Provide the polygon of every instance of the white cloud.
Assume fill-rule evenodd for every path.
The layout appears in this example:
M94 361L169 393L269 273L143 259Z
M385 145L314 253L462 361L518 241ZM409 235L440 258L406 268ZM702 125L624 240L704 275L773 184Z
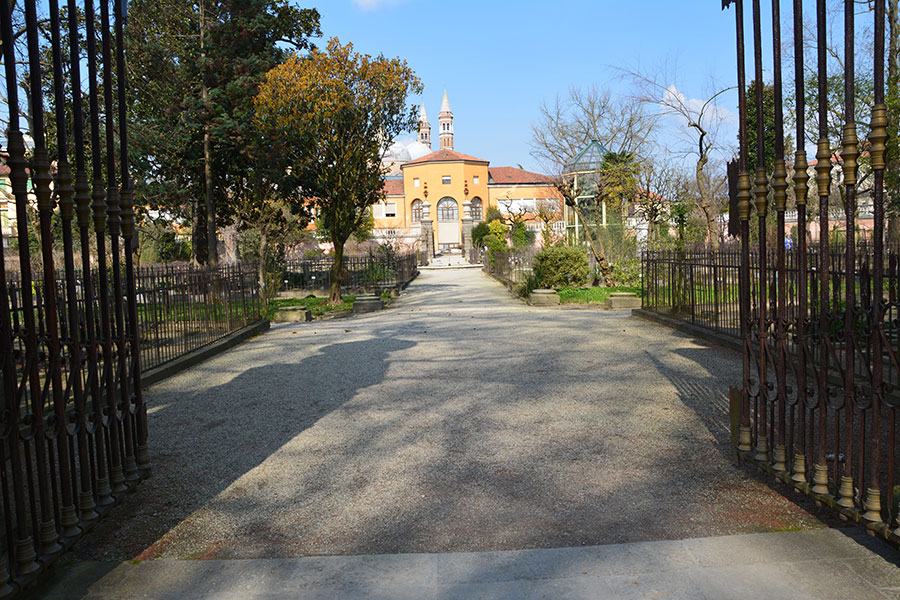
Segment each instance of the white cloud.
M370 11L399 4L402 0L354 0L355 4L364 10Z
M670 85L663 93L660 103L661 112L674 115L680 119L690 116L691 120L696 120L700 115L703 110L705 122L716 121L723 123L737 123L736 114L714 101L703 109L707 100L695 98L689 98L674 85Z

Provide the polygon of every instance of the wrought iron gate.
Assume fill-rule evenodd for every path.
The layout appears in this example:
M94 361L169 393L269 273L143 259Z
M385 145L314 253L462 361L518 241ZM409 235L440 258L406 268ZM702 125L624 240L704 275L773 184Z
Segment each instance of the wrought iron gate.
M0 303L0 351L3 401L0 416L0 495L2 499L3 557L0 561L0 597L18 591L96 520L98 516L149 469L145 408L142 404L133 259L134 225L126 121L123 2L115 1L112 23L108 0L101 0L99 15L101 48L97 49L94 1L67 0L68 16L84 11L83 37L76 18L68 18L69 48L62 48L59 0L49 0L53 94L52 103L45 102L36 0L24 1L27 98L21 99L10 0L0 0L0 24L8 103L8 166L17 215L18 274L6 273L11 263L0 259L0 284L4 301ZM56 148L47 143L44 118L51 113L55 119ZM29 114L33 148L26 147L19 114ZM40 257L32 257L28 241L36 232L40 242ZM82 95L87 92L89 132L85 132ZM54 240L53 214L61 218L61 239ZM82 90L82 60L88 68L88 90ZM54 261L61 248L63 276ZM37 216L34 223L27 217L36 204Z
M781 63L780 0L772 0L772 28L776 139L774 169L767 173L763 136L757 136L755 173L752 185L748 162L743 0L723 0L723 9L735 4L740 125L740 171L738 187L741 248L740 285L741 334L743 341L743 384L735 392L740 418L736 437L739 456L756 464L889 539L900 540L895 501L897 435L896 410L900 402L900 391L892 384L900 373L900 340L888 334L885 325L900 318L900 306L893 291L885 298L885 271L897 265L886 265L884 244L887 111L885 104L885 0L874 0L874 104L867 142L858 140L855 79L855 2L844 0L844 121L840 151L834 152L828 138L827 109L826 0L816 0L818 144L814 185L810 187L807 156L802 147L805 139L802 0L793 3L797 152L794 158L792 182L799 232L797 249L785 249L785 216L789 195L788 169L786 164ZM858 246L855 237L861 147L873 176L874 226L870 246ZM837 247L828 247L831 186L843 186L845 241ZM759 0L752 0L754 81L763 82L762 32ZM817 247L810 243L806 212L810 193L817 195L819 231ZM751 199L755 205L758 222L758 247L754 253L757 267L751 271ZM763 85L755 85L756 131L764 131ZM777 220L774 235L766 231L769 205L773 202ZM787 252L793 252L795 277L788 274Z

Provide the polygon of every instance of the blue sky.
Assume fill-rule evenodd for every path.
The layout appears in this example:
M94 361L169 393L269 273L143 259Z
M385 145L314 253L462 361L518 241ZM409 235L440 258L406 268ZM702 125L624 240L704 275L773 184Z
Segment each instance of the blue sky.
M734 11L722 11L720 0L647 1L561 0L554 2L531 0L512 2L489 0L329 0L314 5L320 10L323 36L353 42L359 52L404 57L424 82L425 93L413 102L423 101L434 127L445 87L455 116L456 150L490 160L493 166L521 165L531 170L540 166L530 154L531 124L538 119L540 101L566 94L570 86L599 85L627 95L630 86L613 67L635 70L658 68L662 63L677 64L679 90L690 98L708 97L711 89L732 86L735 80ZM723 108L733 109L737 95L722 96ZM768 13L764 12L763 23L771 23Z

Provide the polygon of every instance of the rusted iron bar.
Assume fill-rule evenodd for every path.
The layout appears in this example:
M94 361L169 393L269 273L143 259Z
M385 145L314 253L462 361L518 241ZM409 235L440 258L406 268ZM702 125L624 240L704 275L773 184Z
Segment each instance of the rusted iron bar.
M854 0L845 0L844 38L845 42L844 57L845 109L842 145L843 174L845 193L846 232L845 237L846 254L845 262L844 351L843 412L844 418L844 465L838 492L838 504L846 508L855 507L853 470L854 450L854 438L853 431L856 402L854 371L856 344L856 264L855 232L857 159L859 153L855 119L855 43Z
M764 89L760 0L753 0L753 19L755 87L756 135L756 150L757 156L754 186L755 205L757 210L759 243L758 247L760 275L757 286L758 292L758 318L757 329L758 345L757 368L758 382L757 389L759 412L756 441L756 460L768 461L770 451L768 417L769 407L768 354L769 334L767 281L766 219L768 204L768 178L765 165L764 120Z
M829 489L826 444L826 425L830 394L828 379L830 335L829 286L829 245L828 204L831 182L831 152L827 126L827 57L826 53L827 33L825 0L817 0L817 87L818 143L816 159L816 177L819 200L819 267L817 275L819 280L819 322L817 344L819 372L817 378L817 417L817 449L812 492L827 496Z
M874 62L873 69L874 101L869 138L871 164L874 174L873 205L873 227L876 233L873 238L873 257L870 341L873 356L870 404L872 412L870 442L869 485L866 491L863 518L872 523L882 523L881 489L879 482L881 475L881 455L882 405L884 397L883 371L884 367L882 342L885 338L884 323L885 314L883 273L884 269L884 237L880 234L884 229L884 177L887 134L887 112L884 95L885 0L875 0L874 13ZM890 440L896 439L892 430Z
M13 580L21 580L38 572L34 539L37 532L29 521L28 516L31 503L25 496L33 496L34 491L25 472L27 456L23 458L21 448L29 442L27 433L21 430L22 409L28 412L26 395L27 386L34 383L38 375L34 315L32 311L24 311L22 318L32 325L19 342L18 350L23 373L17 376L14 355L16 342L13 331L9 304L4 302L0 314L0 324L3 330L4 405L9 417L9 430L5 433L4 454L9 456L13 492L11 498L4 493L4 511L7 522L7 550L9 554L9 573ZM2 32L8 113L7 144L10 179L17 212L27 207L28 199L24 136L19 127L18 83L12 27L11 8L8 0L0 0L0 24ZM26 264L28 272L22 276L30 282L30 253L28 244L19 247L20 264ZM4 260L0 264L0 287L7 298L9 293ZM27 220L19 219L17 223L19 239L27 239ZM24 298L31 299L31 285L21 291ZM15 516L15 530L10 529L11 513ZM21 352L23 345L25 352L21 362Z
M775 153L772 186L774 193L774 202L777 216L776 265L777 278L776 289L776 342L774 352L769 355L775 360L776 382L777 426L773 458L775 472L787 472L787 449L790 441L786 421L786 411L789 400L787 391L786 368L787 361L786 284L785 216L788 183L785 160L781 47L781 27L780 0L772 0L774 102ZM763 134L759 132L759 138L763 140Z
M798 421L797 450L794 457L791 480L804 485L807 480L807 439L811 443L812 426L807 434L807 412L811 407L809 402L810 396L808 390L807 367L811 357L808 346L809 341L807 332L808 316L807 235L806 210L809 182L807 154L804 149L805 139L805 84L804 77L803 4L802 0L794 0L793 18L794 52L794 80L796 104L796 138L797 150L795 154L793 183L797 215L798 252L797 256L798 274L798 313L796 319L797 343L800 353L797 362L797 414Z
M103 177L100 129L96 38L94 0L85 0L84 4L89 75L88 79L91 132L92 188L91 192L93 219L97 248L100 325L98 336L101 346L102 368L97 375L102 377L102 393L94 397L94 425L101 428L94 440L97 465L97 502L100 507L114 503L111 474L114 462L111 429L112 420L107 408L116 402L113 362L112 333L106 241L107 219L107 208Z

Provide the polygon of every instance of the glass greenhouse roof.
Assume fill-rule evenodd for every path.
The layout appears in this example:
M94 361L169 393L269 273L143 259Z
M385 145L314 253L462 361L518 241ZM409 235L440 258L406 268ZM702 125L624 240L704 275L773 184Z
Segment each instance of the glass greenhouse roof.
M596 140L592 140L575 158L570 164L567 169L570 173L590 171L594 171L599 168L609 150Z

